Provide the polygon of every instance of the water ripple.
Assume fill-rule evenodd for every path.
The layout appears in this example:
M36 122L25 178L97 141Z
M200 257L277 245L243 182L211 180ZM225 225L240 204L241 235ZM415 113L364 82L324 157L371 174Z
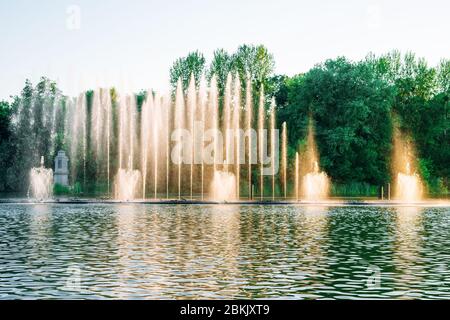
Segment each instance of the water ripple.
M17 205L1 204L0 209L0 299L28 298L73 299L97 298L162 299L280 298L293 299L450 299L450 210L446 208L385 208L361 207L307 208L303 207L186 205L170 206L158 205Z

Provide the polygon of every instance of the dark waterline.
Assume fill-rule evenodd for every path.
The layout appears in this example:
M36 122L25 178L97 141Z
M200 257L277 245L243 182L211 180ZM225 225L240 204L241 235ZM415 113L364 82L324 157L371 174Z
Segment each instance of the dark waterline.
M129 298L133 299L234 298L337 298L432 298L450 298L450 208L378 207L325 207L238 205L178 205L102 204L80 205L42 204L34 205L0 204L0 298Z

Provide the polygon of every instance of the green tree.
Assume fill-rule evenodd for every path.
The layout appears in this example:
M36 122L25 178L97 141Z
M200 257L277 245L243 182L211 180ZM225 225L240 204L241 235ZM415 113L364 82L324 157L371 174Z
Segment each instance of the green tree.
M210 65L208 72L208 80L210 81L213 75L215 75L217 80L218 88L220 95L224 94L227 78L228 74L235 71L234 66L234 60L233 56L229 54L223 49L219 49L214 52L213 59Z
M185 57L177 59L174 63L170 70L170 81L172 89L172 92L175 92L178 80L181 79L184 92L188 87L191 76L192 75L194 76L196 83L197 88L201 77L205 71L205 65L206 61L202 53L196 51L190 53Z
M279 111L279 120L287 122L290 144L295 146L306 137L308 122L311 116L314 121L317 143L321 158L321 165L334 181L339 183L362 182L373 184L381 184L387 182L389 178L389 168L388 164L391 142L391 130L390 107L393 93L385 81L376 76L369 65L363 62L357 63L350 62L344 58L340 58L333 60L328 60L324 63L315 67L305 74L297 76L287 81L288 92L286 106L282 106Z
M259 92L262 86L266 87L268 85L269 79L272 75L274 70L275 64L273 55L269 52L267 48L262 45L257 46L244 44L244 45L239 46L236 52L233 56L234 66L240 77L242 83L246 82L248 77L252 82L254 92Z
M6 169L10 167L11 163L11 156L13 153L11 139L11 123L12 109L8 102L4 101L0 101L0 169L0 191L4 191L8 189L7 176L7 171Z

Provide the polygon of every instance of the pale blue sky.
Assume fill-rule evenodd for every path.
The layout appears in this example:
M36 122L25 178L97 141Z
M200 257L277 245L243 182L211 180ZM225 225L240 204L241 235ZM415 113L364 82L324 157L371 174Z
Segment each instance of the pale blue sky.
M255 0L224 0L220 1L192 0L187 1L87 0L54 1L46 0L0 0L0 100L19 92L26 78L36 81L42 74L57 80L64 92L73 95L86 88L114 85L129 90L152 88L161 91L167 90L169 68L175 59L197 49L204 53L209 60L214 49L221 47L233 52L241 43L265 44L276 58L276 72L291 75L306 71L314 65L326 59L344 55L352 59L362 59L368 52L383 53L395 48L404 52L410 49L434 65L442 58L450 58L450 4L447 0L407 1L351 0L347 1ZM69 8L74 5L81 10L80 28L73 30L73 15Z

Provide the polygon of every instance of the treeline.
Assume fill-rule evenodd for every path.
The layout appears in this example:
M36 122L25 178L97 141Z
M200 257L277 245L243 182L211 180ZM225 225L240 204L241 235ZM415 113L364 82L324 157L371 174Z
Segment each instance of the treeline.
M246 84L250 79L254 105L258 104L259 96L262 91L269 107L270 98L276 97L278 127L286 121L288 130L288 154L292 165L295 152L305 147L309 120L314 123L321 168L332 178L334 194L347 195L373 194L377 187L392 182L391 171L392 139L394 126L410 137L416 146L419 168L430 193L443 194L448 192L449 183L450 143L449 132L450 60L444 60L436 67L428 66L425 60L408 53L403 55L395 51L382 56L369 55L362 61L350 61L344 57L328 60L315 66L308 72L291 77L274 74L275 61L272 54L264 46L242 45L233 54L221 49L215 51L212 60L209 64L200 52L194 52L175 61L170 71L170 78L173 89L180 78L186 91L190 79L193 74L198 84L203 76L208 80L216 74L219 92L223 94L228 74L239 75L242 85L242 90L246 90ZM28 80L21 93L13 98L12 103L0 102L0 191L23 191L29 169L39 164L39 157L44 154L47 166L51 168L55 151L64 147L65 124L64 117L67 99L50 80L44 78L34 87ZM144 91L136 94L139 106L147 93ZM85 178L90 179L90 170L88 166ZM87 99L91 99L92 92L88 92Z

